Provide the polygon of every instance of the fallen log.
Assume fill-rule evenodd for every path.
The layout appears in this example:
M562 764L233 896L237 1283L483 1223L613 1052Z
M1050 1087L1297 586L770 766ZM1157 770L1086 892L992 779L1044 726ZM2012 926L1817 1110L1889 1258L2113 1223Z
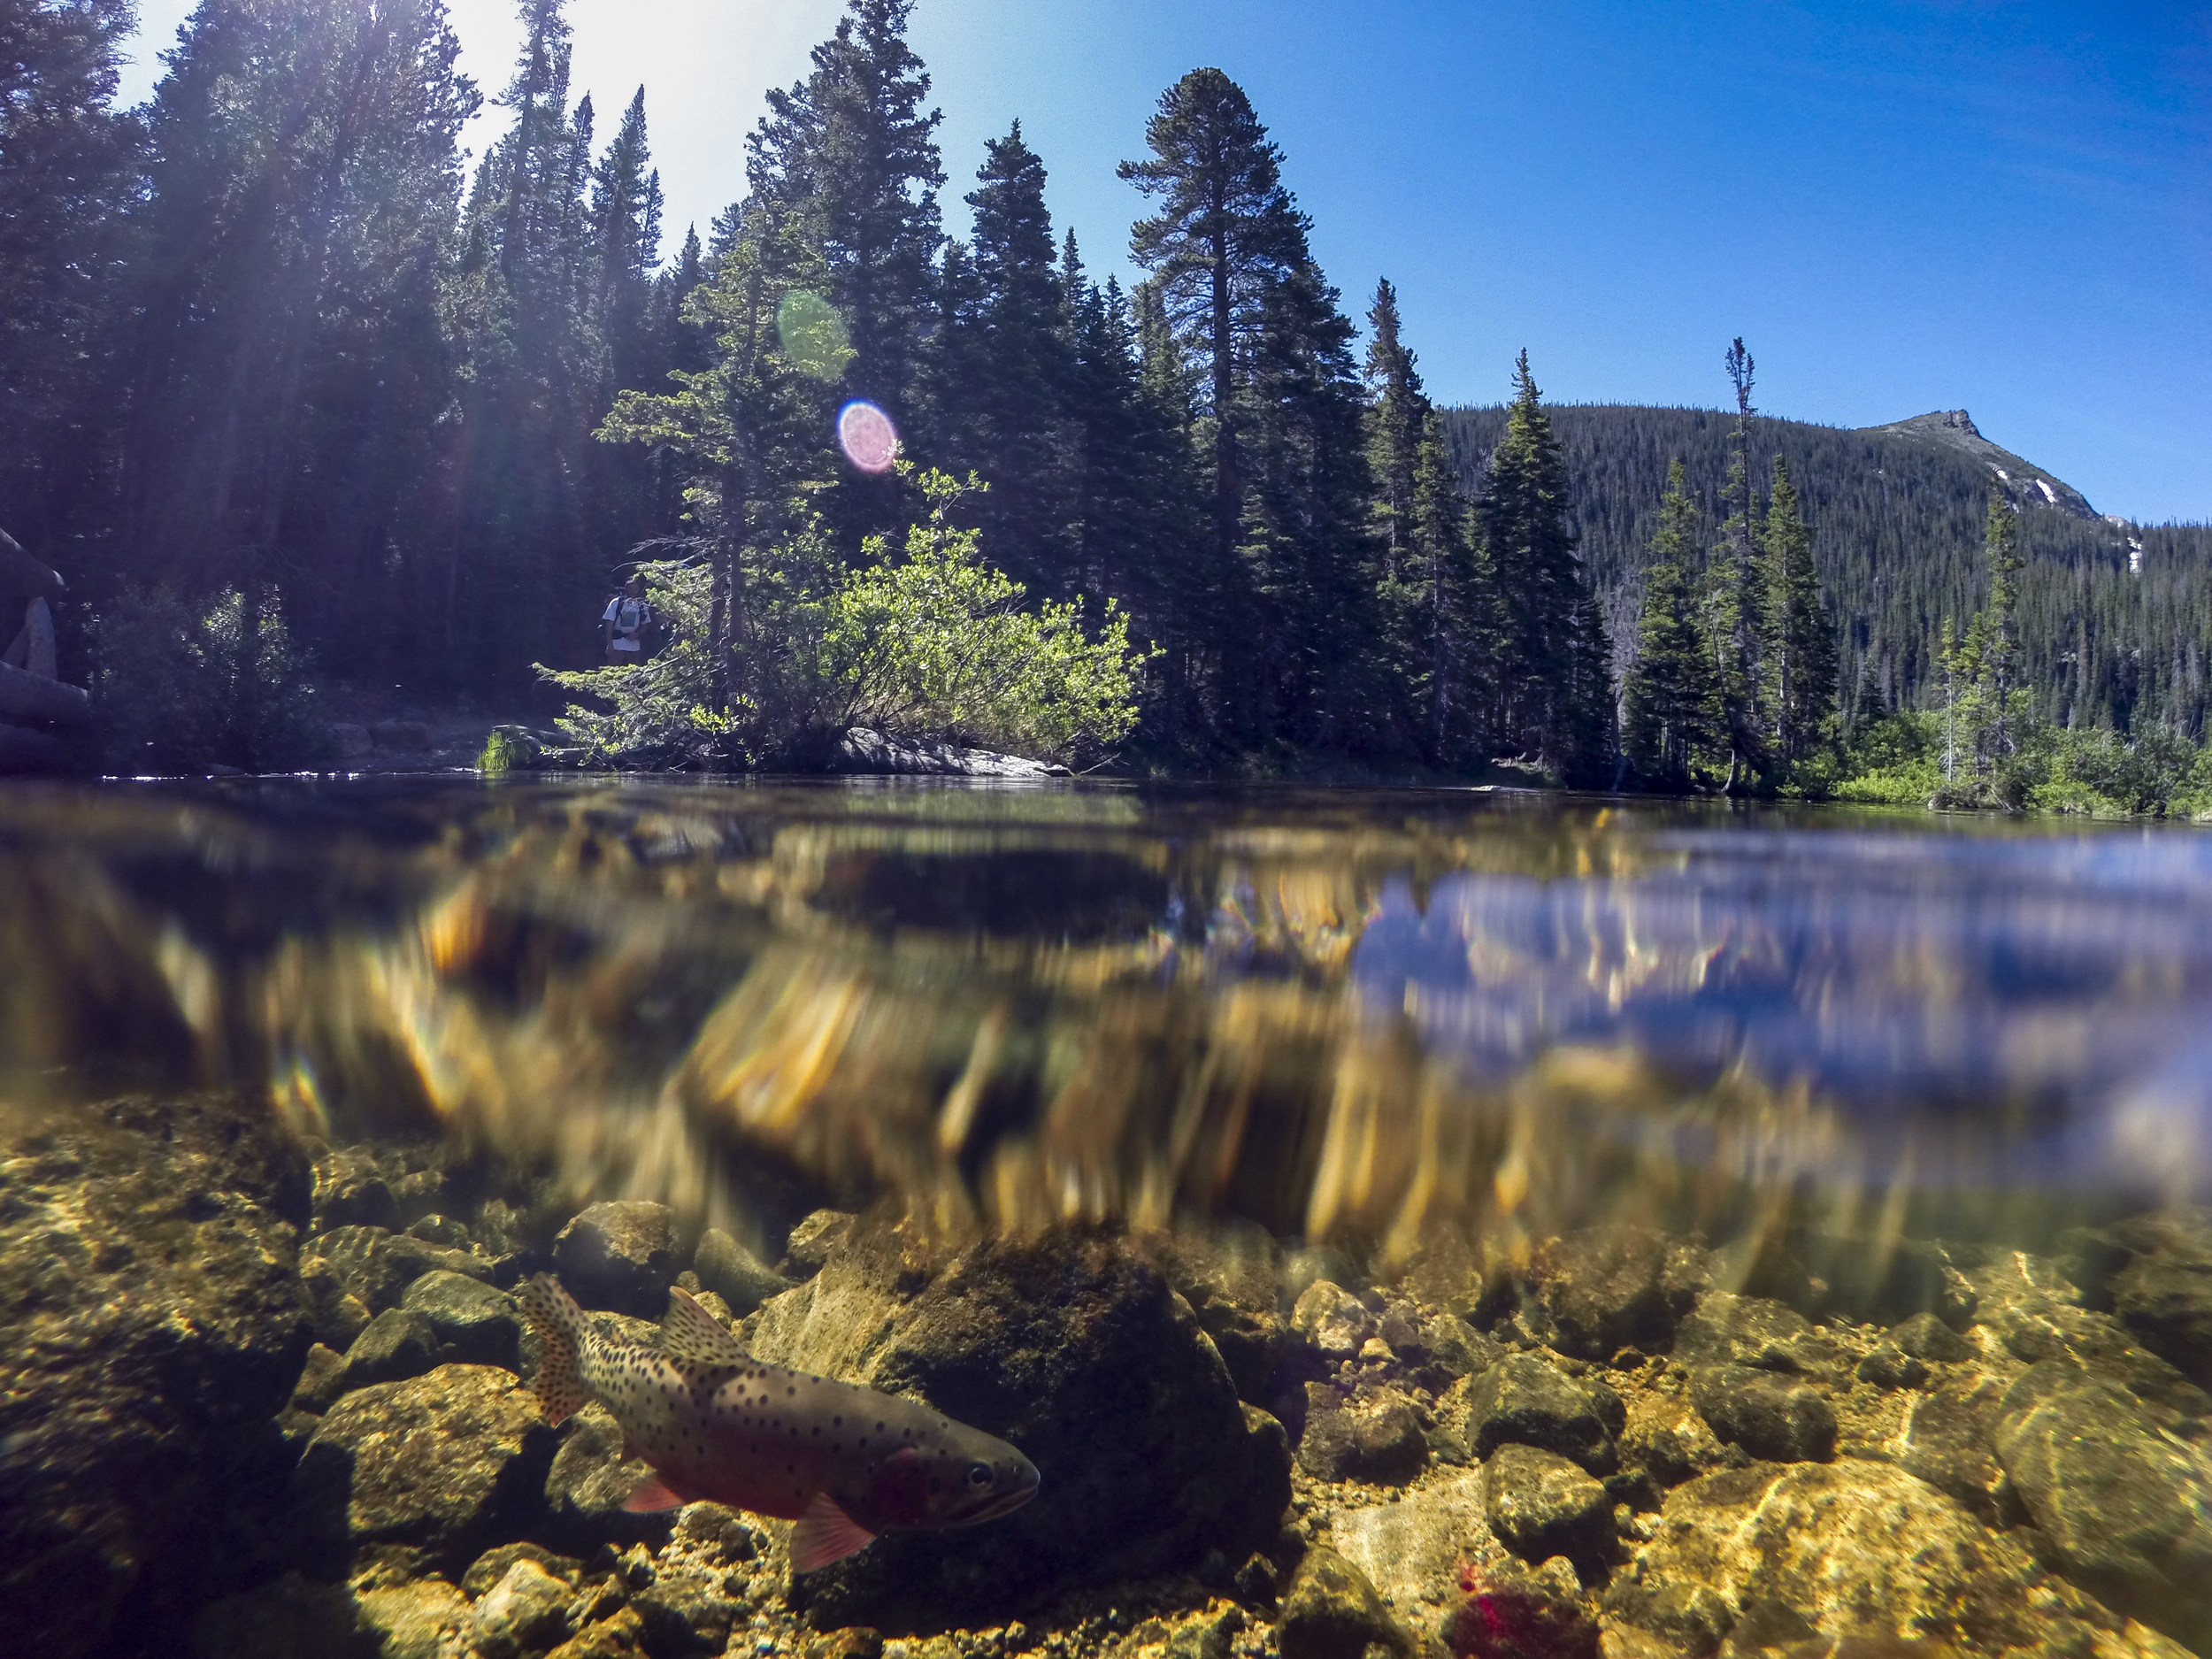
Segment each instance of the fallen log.
M60 598L65 587L58 574L27 554L7 533L0 530L0 601L19 603L32 597Z
M90 717L89 695L83 688L0 663L0 718L42 721L60 725L83 725Z
M43 597L35 597L27 603L23 629L25 653L19 665L29 672L50 680L59 680L55 634L50 609Z
M75 770L77 757L70 745L47 733L0 723L0 774L62 772Z

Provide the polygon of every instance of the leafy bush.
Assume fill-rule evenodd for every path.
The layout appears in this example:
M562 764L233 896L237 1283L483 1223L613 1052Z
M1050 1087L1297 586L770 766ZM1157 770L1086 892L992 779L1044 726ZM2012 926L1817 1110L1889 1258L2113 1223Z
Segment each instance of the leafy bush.
M1134 726L1140 655L1128 645L1126 618L1110 603L1094 640L1085 634L1079 606L1051 603L1025 610L1025 588L981 560L979 533L956 526L950 518L961 497L981 486L932 470L916 478L928 507L927 521L910 526L900 557L880 535L865 542L866 565L839 571L814 530L804 533L746 574L744 616L726 652L712 644L712 572L699 563L666 562L641 567L669 642L648 664L569 672L539 669L547 680L603 706L572 704L559 725L592 764L650 764L719 769L807 763L850 726L1066 760L1113 745Z
M1925 804L1943 784L1941 771L1942 737L1939 718L1931 713L1901 711L1872 722L1855 733L1847 746L1842 779L1832 786L1834 798L1870 804Z
M2212 785L2212 765L2196 745L2165 726L2149 726L2125 741L2108 729L2058 732L2050 744L2045 772L2030 792L2030 803L2039 810L2101 818L2166 815L2171 810L2192 816L2192 795Z
M302 654L295 648L273 588L264 598L257 628L250 625L244 595L234 588L218 596L211 608L197 618L173 590L127 590L91 626L95 738L104 766L134 773L202 770L213 764L261 772L304 765L321 759L327 744Z

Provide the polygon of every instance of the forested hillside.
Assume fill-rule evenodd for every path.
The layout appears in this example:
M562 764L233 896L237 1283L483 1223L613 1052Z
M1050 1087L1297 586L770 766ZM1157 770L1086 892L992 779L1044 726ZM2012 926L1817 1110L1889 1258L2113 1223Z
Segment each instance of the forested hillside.
M1755 451L1783 456L1803 503L1817 567L1839 613L1842 693L1848 715L1924 705L1934 686L1939 636L1947 616L1961 626L1986 595L1983 530L1994 465L2005 465L2007 493L2017 508L2024 562L2019 602L2025 675L2046 719L2127 728L2139 715L2194 733L2202 730L2208 699L2206 652L2212 648L2212 531L2202 526L2139 526L2101 517L2056 476L1989 444L1956 412L1860 431L1755 415L1750 423ZM1706 542L1717 536L1734 416L1717 410L1560 404L1550 411L1573 483L1571 511L1620 649L1633 641L1648 547L1657 526L1670 460L1682 459ZM1479 491L1487 457L1504 428L1503 408L1444 411L1453 465L1464 489Z

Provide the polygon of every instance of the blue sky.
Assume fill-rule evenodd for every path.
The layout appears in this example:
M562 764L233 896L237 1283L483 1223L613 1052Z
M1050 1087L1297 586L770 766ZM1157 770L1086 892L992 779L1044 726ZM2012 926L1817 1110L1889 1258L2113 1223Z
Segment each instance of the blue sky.
M1382 273L1395 282L1431 393L1443 402L1497 402L1521 346L1553 400L1717 404L1726 394L1721 352L1741 333L1760 363L1759 404L1772 413L1853 426L1964 406L1988 436L2073 482L2101 509L2148 519L2212 520L2212 4L2057 4L2038 0L918 0L911 36L933 73L955 231L984 141L1017 119L1052 173L1051 204L1098 272L1121 268L1139 198L1114 178L1164 87L1194 65L1216 64L1242 83L1286 155L1286 179L1314 220L1314 248L1356 318ZM762 91L804 73L806 48L834 26L839 0L572 0L579 89L590 88L608 121L641 81L675 236L741 191L743 136L760 115ZM518 35L510 0L449 0L471 70L491 93L504 81ZM188 0L142 0L146 39L126 94L142 95Z

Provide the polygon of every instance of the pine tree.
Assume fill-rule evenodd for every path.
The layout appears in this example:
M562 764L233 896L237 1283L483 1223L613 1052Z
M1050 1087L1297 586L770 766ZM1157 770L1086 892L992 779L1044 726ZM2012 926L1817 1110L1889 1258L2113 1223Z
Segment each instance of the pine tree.
M1382 555L1384 579L1395 580L1410 550L1416 473L1430 409L1412 353L1402 343L1395 289L1383 278L1368 314L1371 332L1365 368L1370 397L1368 459L1376 486L1371 521Z
M1260 329L1268 297L1309 262L1306 222L1280 181L1280 157L1242 90L1217 68L1194 69L1163 95L1145 132L1150 159L1120 164L1118 175L1162 204L1159 213L1132 227L1132 256L1149 273L1164 320L1189 350L1199 373L1200 439L1210 450L1215 540L1225 565L1239 541L1245 500L1238 433L1240 352Z
M1501 634L1497 692L1497 735L1507 749L1563 773L1591 765L1593 733L1606 724L1604 711L1585 706L1598 695L1604 670L1592 659L1602 637L1575 551L1575 537L1567 522L1567 479L1563 460L1523 350L1516 365L1516 395L1503 439L1490 459L1488 484L1477 506L1482 535L1499 599Z
M94 532L121 390L117 359L119 273L127 250L122 214L139 138L136 122L111 109L121 45L134 21L129 0L0 0L0 495L10 527L33 547L71 531Z
M1162 202L1160 213L1132 227L1133 255L1153 273L1147 286L1177 365L1160 372L1194 388L1194 437L1211 471L1215 631L1206 655L1218 666L1212 700L1217 732L1240 748L1283 740L1352 749L1373 740L1377 699L1373 588L1364 526L1369 499L1361 389L1350 349L1352 330L1307 246L1308 223L1280 181L1280 157L1240 88L1217 69L1197 69L1167 91L1146 132L1151 159L1122 165L1121 174Z
M973 508L995 561L1033 592L1051 599L1071 596L1079 583L1075 564L1068 407L1074 368L1069 311L1044 193L1046 171L1015 123L1005 138L988 142L977 189L965 199L975 212L972 257L948 251L933 395L935 444L952 469L977 472L992 485Z
M1988 684L1992 717L1988 742L1993 759L2000 761L2012 755L2024 714L2015 707L2019 654L2016 633L2017 584L2022 565L2017 546L2017 519L2001 487L1992 484L1983 549L1990 576L1985 611L1987 638L1981 664Z
M1765 698L1776 758L1786 765L1806 761L1832 733L1837 710L1837 656L1834 622L1823 596L1811 551L1811 540L1785 458L1774 457L1772 485L1762 538L1765 559L1764 645Z
M173 582L196 600L231 587L242 592L244 637L258 637L265 585L280 580L309 641L346 663L373 656L411 607L387 575L392 545L417 511L435 427L447 402L439 279L458 185L457 135L479 103L473 87L455 70L459 47L436 0L402 0L373 9L328 0L277 7L241 0L203 0L173 53L149 115L150 160L134 218L134 396L121 453L124 557L140 580Z
M1440 416L1432 408L1425 411L1414 464L1406 588L1413 603L1402 614L1413 650L1406 691L1419 724L1418 746L1431 765L1448 767L1479 764L1487 759L1482 716L1488 703L1486 673L1495 641L1489 590L1471 545L1469 503L1458 486Z
M853 351L845 389L879 403L898 422L911 425L929 334L939 314L933 280L943 237L937 192L945 181L934 134L941 114L923 109L932 81L905 37L913 0L851 0L833 36L812 50L810 74L789 88L768 93L769 111L748 142L748 179L754 196L774 199L814 248L823 265L825 295L844 316Z
M588 226L594 257L595 303L600 331L606 340L610 378L613 388L641 383L660 364L661 348L652 336L649 317L660 250L663 197L657 170L652 170L646 130L645 90L641 85L626 111L616 136L592 170Z
M718 223L714 276L687 296L685 319L711 337L708 368L673 373L677 392L624 391L596 434L604 442L640 444L671 457L683 474L687 541L707 558L710 572L705 649L710 658L708 718L726 719L743 703L773 701L756 677L777 654L765 649L791 591L824 572L794 565L795 549L817 549L813 507L837 471L829 449L829 398L847 367L843 349L789 348L779 323L789 295L818 295L828 276L809 224L777 196L756 195Z
M1684 465L1678 457L1670 466L1667 488L1646 569L1637 657L1627 679L1624 745L1632 763L1645 779L1668 787L1692 787L1702 769L1727 753L1727 732L1717 664L1701 620L1695 588L1685 568L1694 553L1698 513L1687 490Z
M1755 362L1739 336L1725 355L1724 365L1735 396L1737 421L1730 435L1730 465L1722 498L1732 509L1706 576L1706 625L1716 652L1731 733L1732 754L1727 788L1732 793L1763 772L1769 755L1764 739L1761 649L1766 634L1764 573L1760 555L1750 457Z

